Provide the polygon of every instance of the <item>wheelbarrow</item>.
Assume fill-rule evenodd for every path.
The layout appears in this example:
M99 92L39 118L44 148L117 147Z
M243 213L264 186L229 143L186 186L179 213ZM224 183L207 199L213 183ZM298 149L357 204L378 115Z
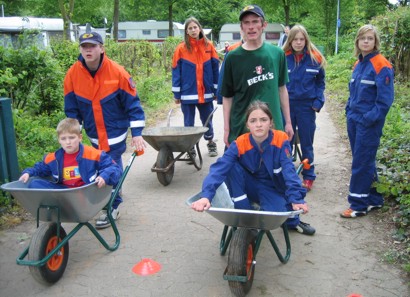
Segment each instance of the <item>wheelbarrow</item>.
M168 114L168 122L167 127L159 127L144 129L142 133L144 140L150 144L154 149L158 151L157 159L151 169L152 172L156 172L158 181L163 185L166 186L170 184L173 178L175 167L175 163L178 161L191 162L199 172L202 167L203 161L199 145L199 141L203 134L208 131L208 124L210 119L217 108L215 108L208 118L204 126L202 127L170 127L170 117L172 112L172 108ZM195 145L199 161L198 163L196 159L191 153L191 150ZM174 152L179 153L175 158L174 156Z
M29 245L16 260L17 264L29 266L30 271L34 279L41 283L49 285L55 283L62 277L67 265L69 254L69 241L83 226L87 226L94 235L107 250L114 251L120 246L120 235L115 222L110 211L106 211L115 237L115 242L111 245L106 241L89 221L103 209L110 210L115 197L120 189L131 166L136 156L143 153L134 151L115 190L112 192L112 186L105 186L100 188L94 183L75 188L65 189L42 189L28 188L28 183L16 181L0 185L2 190L8 192L21 203L23 207L36 217L37 228L32 237ZM60 223L78 223L68 235ZM45 222L40 225L40 221Z
M229 246L228 263L223 275L224 280L228 281L231 293L236 296L245 296L250 290L252 286L255 272L256 260L256 256L260 247L264 235L267 236L277 256L282 263L287 263L291 254L291 246L287 227L284 223L287 219L300 214L303 210L284 212L274 212L251 210L234 209L228 193L219 188L212 202L212 205L206 212L224 224L224 226L219 246L221 255L224 256ZM276 243L270 230L276 229L282 227L286 245L286 253L283 254ZM186 204L190 206L194 202L201 198L199 193L187 199Z

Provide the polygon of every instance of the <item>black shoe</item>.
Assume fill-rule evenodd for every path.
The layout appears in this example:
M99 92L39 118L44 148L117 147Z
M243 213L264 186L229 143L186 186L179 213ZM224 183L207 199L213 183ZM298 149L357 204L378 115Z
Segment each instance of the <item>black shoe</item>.
M289 229L294 230L295 230L300 233L306 235L314 235L316 231L310 224L305 223L301 221L300 221L298 225L296 227L292 228Z

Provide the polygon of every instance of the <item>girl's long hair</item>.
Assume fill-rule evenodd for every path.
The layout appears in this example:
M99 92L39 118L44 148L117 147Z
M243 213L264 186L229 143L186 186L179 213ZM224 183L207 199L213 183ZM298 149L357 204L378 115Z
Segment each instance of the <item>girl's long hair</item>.
M194 17L190 17L185 21L184 26L184 41L188 51L191 51L191 45L189 41L189 36L187 32L187 29L190 23L195 22L193 23L197 24L200 30L199 39L202 38L204 39L205 45L207 47L209 43L209 41L205 34L201 25L198 20Z
M358 57L361 52L361 51L359 48L358 44L361 37L368 32L371 31L374 33L375 41L375 45L373 51L379 51L380 49L380 36L376 27L370 24L369 24L362 26L358 31L355 38L355 42L354 53L355 57Z
M293 49L291 45L297 33L299 33L299 32L303 34L305 38L305 47L312 60L313 61L319 64L323 69L326 65L326 59L313 43L312 43L308 34L307 31L304 26L298 24L292 27L289 32L288 37L284 45L283 46L283 50L286 52Z

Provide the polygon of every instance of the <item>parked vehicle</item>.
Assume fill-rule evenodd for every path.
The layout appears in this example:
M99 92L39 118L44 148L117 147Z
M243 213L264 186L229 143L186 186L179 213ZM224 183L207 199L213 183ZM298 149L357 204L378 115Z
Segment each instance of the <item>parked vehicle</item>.
M241 40L240 27L239 22L234 24L224 24L220 30L219 39L218 49L223 49L226 41L232 44L237 42ZM282 25L278 23L268 23L267 27L262 35L263 40L277 44L281 36L284 32Z
M120 42L132 40L145 40L151 42L158 43L162 43L169 35L169 21L165 21L147 20L149 21L134 22L136 21L118 22L118 41ZM173 21L173 36L183 38L184 34L184 25ZM208 38L212 40L212 29L203 29Z

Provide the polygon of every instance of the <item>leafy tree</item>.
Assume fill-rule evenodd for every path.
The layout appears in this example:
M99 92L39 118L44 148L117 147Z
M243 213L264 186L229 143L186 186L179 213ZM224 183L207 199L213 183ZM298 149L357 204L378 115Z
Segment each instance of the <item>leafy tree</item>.
M61 13L64 23L64 36L66 40L70 40L70 29L69 25L72 19L74 8L74 0L69 0L68 4L63 0L58 0L58 3Z

